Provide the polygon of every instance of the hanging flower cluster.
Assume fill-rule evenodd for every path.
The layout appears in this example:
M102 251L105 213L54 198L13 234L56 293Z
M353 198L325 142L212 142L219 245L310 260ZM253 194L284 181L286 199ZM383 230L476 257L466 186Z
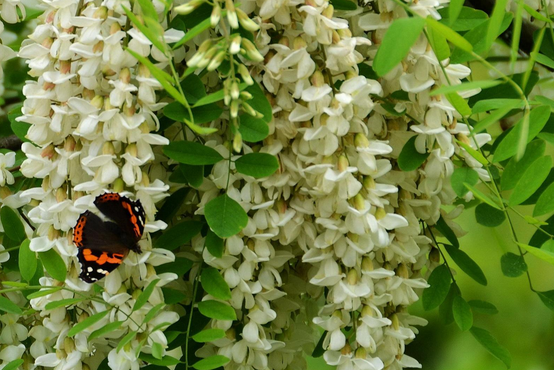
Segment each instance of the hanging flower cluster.
M18 121L30 124L22 149L27 158L20 167L24 176L42 180L42 185L25 190L21 196L32 204L26 210L29 224L37 228L33 231L27 226L30 243L25 246L32 258L40 257L41 262L32 280L44 287L33 295L26 294L34 313L24 319L32 328L28 333L15 315L2 315L4 343L16 346L0 356L5 363L23 357L29 369L39 366L60 369L97 368L102 360L106 360L112 369L138 368L138 355L155 353L156 358L169 353L164 330L179 319L179 314L168 309L161 288L179 277L173 272L156 273L156 267L175 261L173 253L164 249L153 249L149 234L165 228L166 224L155 220L156 203L167 196L168 186L158 177L160 163L155 160L160 147L170 141L155 132L160 127L156 112L166 104L158 101L157 93L162 86L125 48L147 58L151 57L164 69L169 56L154 49L151 42L127 21L124 8L139 12L140 8L125 1L39 1L45 12L40 17L40 23L21 47L18 55L27 61L32 79L26 83L23 92L26 98ZM81 268L77 258L77 249L72 240L72 231L80 214L92 208L96 196L107 191L117 192L140 201L145 210L147 221L143 237L139 244L142 254L130 253L121 267L107 276L101 287L87 284L78 278ZM14 166L9 153L2 162L2 179L8 184L14 180L3 168ZM182 38L184 32L168 29L163 37L167 43ZM161 4L156 4L161 27L167 28L166 11ZM16 2L8 0L1 7L4 18L12 13ZM24 306L25 298L21 293L12 293L11 300ZM88 321L87 330L75 330L76 324ZM7 280L17 281L22 278L14 275ZM28 339L29 348L20 343ZM155 307L157 315L148 315Z
M445 84L458 84L471 73L467 67L437 60L425 36L421 35L406 59L380 81L366 73L391 20L408 16L404 8L386 0L373 5L380 12L336 12L328 1L285 2L271 0L244 3L233 15L226 1L228 27L219 26L209 39L198 37L187 45L191 52L188 67L207 68L206 81L214 81L225 39L231 55L240 52L238 69L248 66L249 75L241 74L243 82L251 85L250 77L260 84L271 104L273 116L264 145L250 144L241 135L240 122L251 122L247 113L239 117L239 131L231 146L220 133L208 136L206 143L227 159L237 153L267 153L279 158L279 169L271 176L257 180L237 172L224 161L217 163L199 188L201 197L195 214L203 214L207 204L224 191L248 212L248 224L240 233L227 239L223 258L211 255L201 235L192 244L205 263L218 269L231 289L230 305L237 311L238 322L212 319L210 328L226 330L226 337L207 344L196 354L204 358L218 353L232 360L225 368L282 369L304 365L305 351L313 347L316 326L325 333L322 344L326 362L339 368L392 369L421 366L404 352L405 345L413 340L417 331L414 325L425 325L425 320L408 314L406 308L418 300L418 295L427 284L424 278L440 259L429 235L419 224L434 225L441 216L440 207L456 200L449 179L454 169L452 158L457 153L486 180L488 174L457 142L476 149L491 139L487 134L477 135L475 143L468 139L469 129L445 96L430 96L430 91ZM409 143L417 153L430 153L423 166L405 172L399 166L399 153ZM235 16L240 20L253 19L259 26L253 41L261 56L248 54L250 40L232 34L238 26ZM434 3L413 3L410 9L423 17L440 18ZM230 118L214 124L218 129L234 123L232 89L223 89L229 92ZM450 221L460 213L461 207L441 218L459 234L463 231ZM201 3L191 2L176 10L189 14ZM220 21L217 2L212 13L212 26ZM461 95L466 98L478 92L473 90ZM216 299L206 294L203 301Z

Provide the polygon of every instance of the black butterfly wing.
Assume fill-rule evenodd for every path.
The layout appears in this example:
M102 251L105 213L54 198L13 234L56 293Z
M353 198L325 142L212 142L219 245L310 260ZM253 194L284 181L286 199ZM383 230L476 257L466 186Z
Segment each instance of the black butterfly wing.
M104 222L101 218L89 211L85 211L79 218L73 232L73 242L78 248L78 258L81 265L81 269L80 278L87 283L94 283L107 275L120 265L127 254L128 254L129 248L123 244L117 232L119 228L116 224L109 222Z
M133 201L117 193L106 193L97 197L94 202L97 208L107 217L116 223L128 237L130 239L135 243L141 239L144 230L145 218L145 212L139 200Z

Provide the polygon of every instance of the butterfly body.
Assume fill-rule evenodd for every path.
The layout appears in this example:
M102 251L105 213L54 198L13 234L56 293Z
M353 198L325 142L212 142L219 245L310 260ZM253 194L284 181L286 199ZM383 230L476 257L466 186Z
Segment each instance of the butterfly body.
M78 248L78 258L81 265L80 279L88 283L94 283L107 275L121 264L130 251L141 253L138 242L142 237L145 221L145 213L140 201L133 201L117 193L106 193L97 197L94 202L96 206L108 220L106 221L90 211L86 211L81 214L74 229L73 242Z

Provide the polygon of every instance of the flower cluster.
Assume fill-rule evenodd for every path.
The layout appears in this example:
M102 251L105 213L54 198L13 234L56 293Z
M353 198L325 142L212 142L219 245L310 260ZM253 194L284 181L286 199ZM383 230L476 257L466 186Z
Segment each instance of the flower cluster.
M166 227L165 222L156 221L156 203L167 196L168 186L156 175L161 164L155 160L161 147L170 141L155 132L160 128L157 113L164 105L156 96L162 85L125 48L145 57L155 59L161 69L167 65L167 54L161 54L139 30L129 25L124 8L132 9L129 1L39 1L44 10L37 26L22 45L18 55L27 61L32 79L22 89L26 98L18 121L30 124L22 149L27 158L20 167L23 176L42 180L42 186L26 189L20 196L32 204L25 209L30 251L43 261L35 278L42 289L29 300L34 313L24 319L33 329L24 331L16 315L2 315L3 344L16 346L0 356L5 364L14 359L24 358L29 369L39 366L61 369L97 368L104 358L112 369L137 369L141 352L164 356L170 353L163 330L179 319L179 313L167 309L162 288L179 277L173 272L156 273L156 267L174 261L175 257L169 250L153 249L150 234ZM129 253L122 266L110 274L95 289L79 279L80 265L77 259L77 249L72 240L72 231L80 214L93 208L94 197L106 191L114 191L141 201L147 220L143 237L139 244L143 254ZM4 0L1 15L8 21L14 20L16 1ZM12 183L14 178L3 169L14 165L9 153L2 161L1 182ZM75 334L69 332L77 324L93 316L97 318L93 324ZM173 42L182 37L183 32L167 29L165 42ZM168 28L164 6L156 4L161 27ZM13 293L12 302L26 302L23 294ZM105 327L112 329L91 338L91 333ZM159 311L155 317L147 317L148 312L157 305ZM146 301L136 301L149 286ZM119 339L126 336L128 340L118 349ZM31 346L27 348L20 343L27 339ZM68 274L58 272L62 263ZM22 277L15 275L8 280L17 281ZM180 358L180 348L171 353ZM136 6L132 10L140 14L140 8ZM50 305L58 301L65 304Z
M366 73L390 22L407 15L405 9L391 2L379 1L379 14L369 10L340 13L324 0L290 1L266 0L242 4L241 10L260 25L253 40L264 61L246 56L240 60L249 68L250 74L264 89L274 111L269 134L262 146L234 141L232 149L218 133L209 137L206 143L227 159L236 153L269 152L278 158L280 167L274 175L258 180L229 170L228 162L218 162L199 189L202 193L196 214L203 214L205 205L223 190L249 213L248 224L240 233L226 240L224 257L216 258L205 248L201 235L193 241L193 247L206 263L218 269L233 292L229 304L237 310L238 322L212 319L210 327L226 330L227 337L207 344L197 353L204 358L218 353L231 359L226 369L282 369L302 366L305 351L313 347L316 326L325 333L323 344L325 361L342 369L396 369L421 366L404 352L405 345L413 340L417 331L414 325L425 325L425 320L408 314L406 308L418 300L419 292L428 286L424 278L437 263L438 251L433 248L428 228L440 219L442 204L452 204L456 197L450 185L454 154L459 155L486 180L487 173L457 142L462 142L475 149L491 139L487 134L476 135L476 141L468 140L469 128L445 96L429 96L430 90L448 83L457 84L471 72L467 67L438 60L422 34L404 61L379 81ZM415 150L430 155L421 168L406 172L398 167L398 155L410 138L415 138ZM188 43L194 65L203 68L215 60L214 41L203 38ZM420 15L440 18L433 2L412 3L411 10ZM441 216L457 233L463 232L450 220L460 213L462 207ZM214 40L229 31L224 28L211 35ZM208 66L207 80L217 78ZM468 91L462 96L467 98L478 91ZM207 294L203 300L215 299Z

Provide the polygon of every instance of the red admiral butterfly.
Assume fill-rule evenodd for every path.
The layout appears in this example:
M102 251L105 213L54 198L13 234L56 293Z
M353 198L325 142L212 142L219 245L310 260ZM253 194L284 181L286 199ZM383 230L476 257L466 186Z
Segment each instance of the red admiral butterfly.
M105 221L90 211L86 211L80 215L73 233L73 242L78 248L78 258L81 265L80 279L88 283L93 283L103 278L120 265L131 249L137 253L142 253L137 243L142 237L145 221L145 212L139 200L133 202L128 198L117 193L106 193L96 197L94 204L110 221Z

